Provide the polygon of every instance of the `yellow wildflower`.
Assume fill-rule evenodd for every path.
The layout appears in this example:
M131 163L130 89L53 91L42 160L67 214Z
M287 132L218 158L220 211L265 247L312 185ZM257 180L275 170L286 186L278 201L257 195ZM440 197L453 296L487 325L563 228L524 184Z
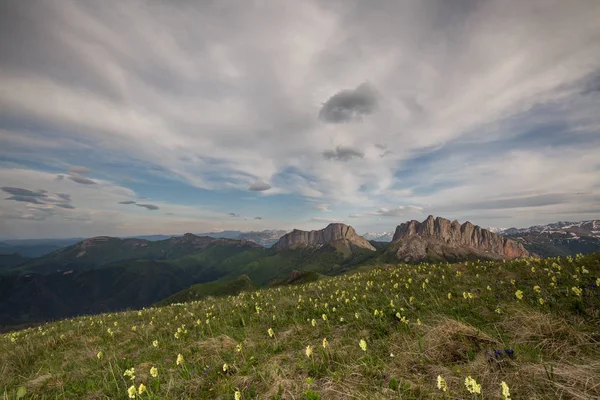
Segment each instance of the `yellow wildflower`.
M274 332L272 328L269 328L267 332L269 333L267 334L271 337L274 337Z
M224 363L222 368L223 370L223 372L227 372L229 368L228 364L226 363Z
M580 297L582 293L582 289L581 289L578 287L575 286L570 289L574 292L574 293L576 296Z
M503 381L500 383L502 390L503 400L510 400L510 393L508 385Z
M515 297L516 296L518 300L522 300L523 298L523 292L521 290L517 290L515 293Z
M180 365L184 363L184 357L180 354L178 354L176 362L177 365Z
M128 393L129 398L134 399L135 399L137 391L136 390L135 385L134 387L133 385L129 387L127 391Z
M442 391L445 392L447 391L447 385L445 379L439 375L437 377L437 388Z
M365 340L363 339L361 339L359 343L360 348L364 351L366 352L367 348L367 344Z
M238 389L234 394L234 400L241 400L241 393Z
M315 327L317 323L315 319L313 319L311 320L311 324L314 328Z
M133 381L135 380L135 368L131 367L133 368L128 369L124 372L123 376L127 376L128 377Z
M100 359L103 357L103 352L101 351L100 350L97 354L97 358Z
M152 344L154 348L158 347L158 340L154 340Z
M237 352L241 352L242 350L242 345L241 343L237 345L236 348Z
M533 290L538 293L540 293L541 289L540 286L537 285L533 287Z
M141 396L145 391L146 393L146 386L142 383L141 383L138 388L138 392Z
M538 300L538 301L540 305L544 305L545 302L543 298L540 297Z
M468 391L473 394L480 394L481 392L481 385L477 383L475 379L474 379L470 376L468 376L465 380L465 385Z
M152 367L150 370L150 372L151 376L155 378L158 377L158 369L156 367Z
M312 354L313 351L312 346L308 345L305 350L305 352L306 356L310 358Z

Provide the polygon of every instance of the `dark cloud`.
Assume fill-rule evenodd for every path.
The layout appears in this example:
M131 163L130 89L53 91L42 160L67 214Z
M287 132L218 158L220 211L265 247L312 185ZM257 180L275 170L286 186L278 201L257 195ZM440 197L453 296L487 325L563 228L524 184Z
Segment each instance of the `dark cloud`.
M91 172L91 169L88 168L83 166L69 166L68 171L70 172L68 173L79 174L87 174Z
M256 217L253 219L257 220L261 220L264 218L260 217Z
M82 184L90 185L92 184L96 184L96 182L90 179L80 176L81 175L71 174L73 175L69 175L68 178L77 183Z
M60 204L55 204L56 207L58 207L66 209L75 209L76 207L71 204L67 203L58 203Z
M36 204L44 204L46 203L40 202L38 197L31 196L15 195L16 196L11 196L5 199L7 200L11 200L20 202L24 202Z
M67 201L71 201L71 195L69 194L60 193L56 193L57 196L62 199Z
M363 116L371 114L377 109L378 102L375 90L367 83L363 83L353 90L343 90L335 94L324 103L319 113L319 118L324 121L330 123L343 123L361 119Z
M47 192L42 190L34 191L26 189L13 187L2 187L1 189L5 192L16 196L39 197L48 197L45 193Z
M55 179L58 180L63 180L65 176L61 174L60 174L58 175L57 175Z
M150 204L140 204L136 203L136 206L143 207L149 210L158 210L159 208L158 206Z
M271 189L272 186L270 184L263 182L254 182L248 189L251 191L265 191Z
M126 201L120 201L119 204L125 204L127 205L132 204L136 204L136 201L128 200Z
M232 213L228 213L229 216L234 217L238 217L241 215L234 213L230 212Z
M364 153L358 149L350 147L341 146L337 146L335 150L328 150L322 153L325 159L341 161L348 161L353 158L364 158Z

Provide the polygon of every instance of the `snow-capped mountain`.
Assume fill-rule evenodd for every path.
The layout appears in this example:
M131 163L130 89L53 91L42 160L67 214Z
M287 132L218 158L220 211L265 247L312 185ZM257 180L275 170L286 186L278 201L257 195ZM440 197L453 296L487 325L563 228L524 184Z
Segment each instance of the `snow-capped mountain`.
M571 232L575 233L579 236L596 236L600 237L600 220L588 220L586 221L573 222L565 221L560 221L544 225L537 225L526 228L516 228L512 227L507 229L495 228L493 229L498 229L497 233L509 235L532 233L567 233Z
M393 239L394 232L368 232L361 235L368 240L372 240L382 242L389 242Z
M525 228L510 228L502 230L498 233L505 236L510 237L521 242L527 250L538 254L542 256L556 256L573 255L579 253L587 253L600 251L600 219L575 222L561 221L544 225L538 225Z

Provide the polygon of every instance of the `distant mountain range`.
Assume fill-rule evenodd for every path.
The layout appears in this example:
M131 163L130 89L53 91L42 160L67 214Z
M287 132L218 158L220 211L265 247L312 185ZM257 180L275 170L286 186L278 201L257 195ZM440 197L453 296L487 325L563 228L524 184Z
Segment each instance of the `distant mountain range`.
M511 238L523 244L526 249L542 256L562 256L573 255L579 253L587 253L600 251L600 220L586 220L588 221L572 222L561 221L545 225L538 225L527 228L510 228L501 230L500 234L506 237Z
M368 232L361 235L365 238L370 241L385 242L391 242L394 234L394 232Z
M79 236L79 238L49 239L10 239L0 240L0 255L8 255L17 254L25 258L34 258L39 257L61 248L66 247L87 239ZM277 242L277 240L287 232L283 230L245 231L230 231L200 233L196 235L201 236L208 236L214 238L222 238L248 240L265 247L270 247ZM165 235L158 234L154 235L145 235L122 237L122 239L138 239L150 241L159 241L166 240L172 237L179 237L183 235Z
M312 231L294 230L288 233L281 231L248 232L228 231L211 234L236 237L215 237L190 234L165 238L160 235L132 238L97 237L81 240L34 259L13 254L0 256L0 327L90 313L106 312L201 298L210 295L229 294L263 285L290 284L298 281L318 279L322 275L335 275L364 264L435 261L493 260L538 255L565 255L600 250L598 234L599 220L570 223L563 222L524 229L505 229L499 234L467 222L461 223L430 215L425 221L408 221L397 226L390 242L369 240L357 234L352 227L344 224L330 224L324 229ZM269 248L258 245L262 242L275 244ZM32 245L48 245L44 242Z

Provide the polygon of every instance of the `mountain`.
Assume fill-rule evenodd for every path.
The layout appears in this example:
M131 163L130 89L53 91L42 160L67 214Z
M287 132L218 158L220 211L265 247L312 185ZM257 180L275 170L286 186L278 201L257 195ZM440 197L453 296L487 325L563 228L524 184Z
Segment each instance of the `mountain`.
M4 240L0 241L0 254L12 254L16 253L22 256L22 257L33 258L42 256L60 248L74 244L84 239L85 238L67 238L65 239L24 239L20 240L12 239Z
M391 242L393 237L394 232L368 232L361 235L365 238L370 241L385 242Z
M184 235L170 238L165 240L151 241L140 239L124 239L113 237L97 237L86 239L73 245L55 251L39 258L30 261L18 267L18 272L29 272L46 273L76 269L91 269L121 262L141 259L146 260L166 260L179 258L197 253L211 246L224 246L228 249L238 248L242 250L261 247L255 243L250 241L199 236L188 233Z
M518 242L494 233L468 222L461 224L457 221L451 221L443 218L430 215L425 221L421 222L414 220L402 224L397 227L391 244L387 251L395 254L397 258L404 261L435 260L457 261L467 259L509 259L529 256L528 251Z
M375 247L370 244L367 239L357 234L352 227L341 223L331 223L325 228L320 230L304 231L296 229L280 238L274 246L277 249L319 248L325 246L330 246L346 254L351 254L359 250L367 250L376 251Z
M527 228L509 228L502 231L501 234L506 237L513 239L519 242L528 250L544 257L563 256L574 255L580 253L600 252L600 219L576 222L560 221L544 225L538 225Z
M265 230L263 231L257 231L241 232L238 237L238 239L251 241L256 243L264 247L272 247L281 237L288 232L284 230Z
M23 257L17 253L12 254L0 254L0 269L6 269L15 267L25 263L31 259Z
M0 275L0 328L15 325L85 314L108 312L149 306L197 284L230 282L245 274L255 285L266 285L287 279L294 270L310 276L317 274L335 275L375 260L378 252L355 248L353 253L343 252L332 246L308 247L289 249L264 248L252 242L228 239L217 239L188 234L163 241L151 242L136 239L94 238L29 262L5 275Z

